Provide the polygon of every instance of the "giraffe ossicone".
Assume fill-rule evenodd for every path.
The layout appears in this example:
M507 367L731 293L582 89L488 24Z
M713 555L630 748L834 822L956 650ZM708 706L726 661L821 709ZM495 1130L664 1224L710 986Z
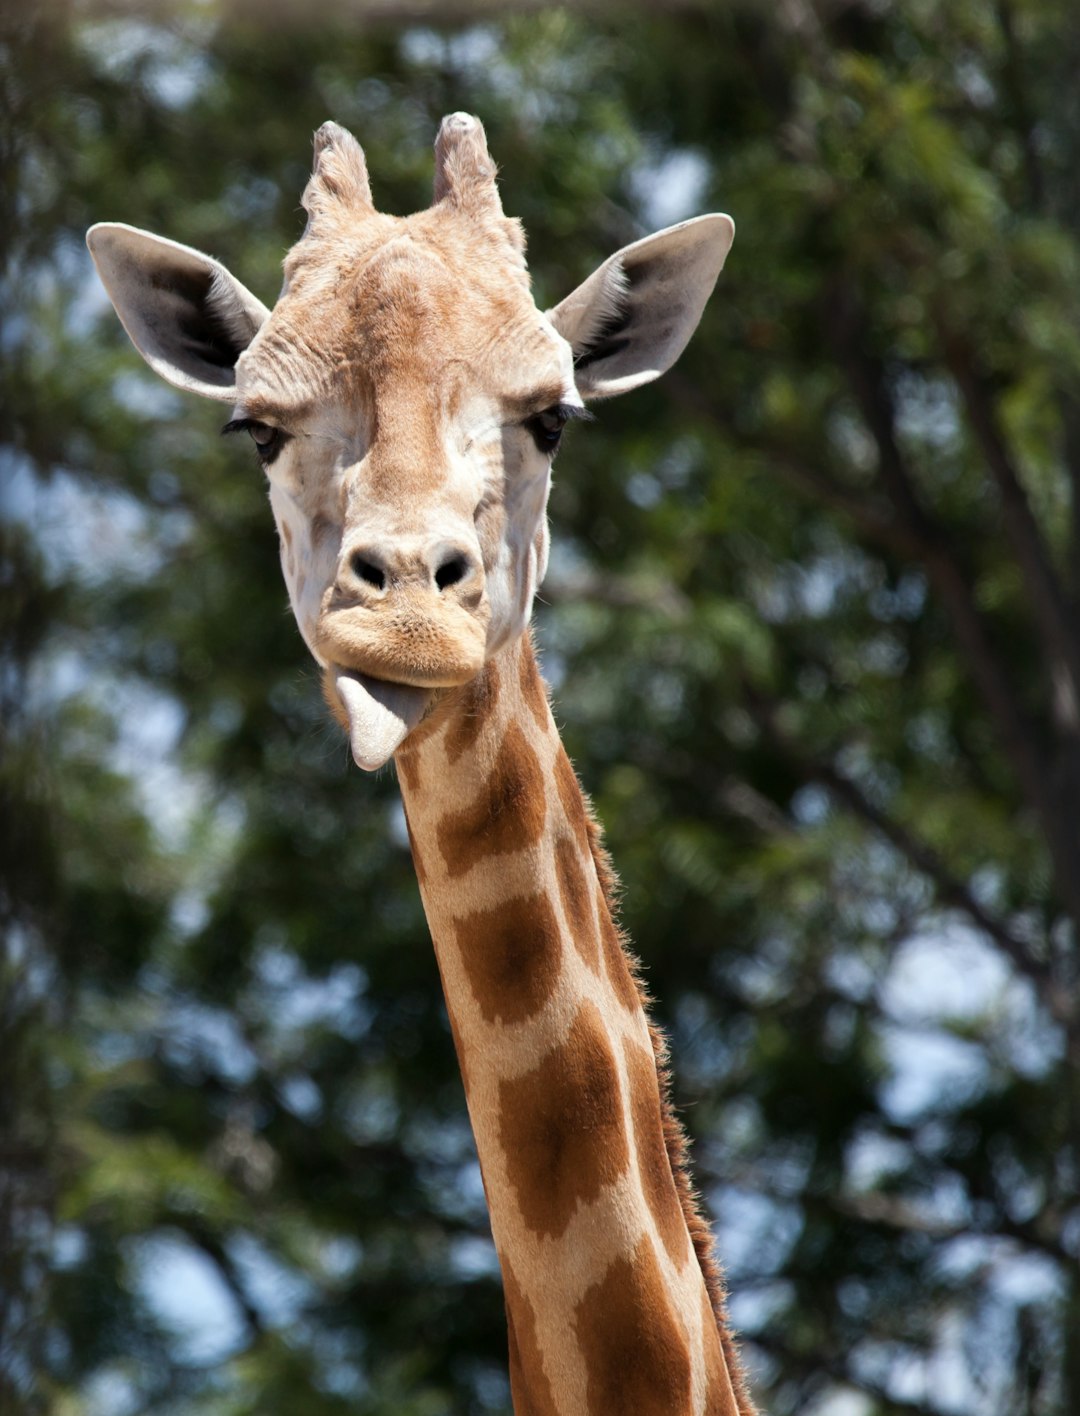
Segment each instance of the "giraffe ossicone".
M590 811L560 742L527 633L533 598L548 563L546 510L552 463L564 426L594 400L653 380L677 359L697 324L734 236L727 215L701 216L622 248L552 310L539 311L530 293L521 226L503 213L482 123L465 113L445 117L436 140L433 205L403 219L376 210L360 143L334 122L318 129L312 174L302 196L307 229L285 259L283 289L270 311L212 256L119 223L93 226L87 241L109 295L136 348L173 385L232 405L228 429L250 433L267 482L292 609L359 766L374 770L394 758L485 1183L506 1298L514 1410L539 1416L746 1416L752 1409L724 1316L722 1283L686 1171L683 1135L667 1104L667 1054L613 915L611 873Z

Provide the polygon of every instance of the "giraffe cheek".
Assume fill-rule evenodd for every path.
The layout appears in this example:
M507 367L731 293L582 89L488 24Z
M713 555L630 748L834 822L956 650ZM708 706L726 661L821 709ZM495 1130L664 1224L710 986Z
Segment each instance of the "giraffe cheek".
M318 661L323 662L316 651L317 624L320 595L316 582L310 572L309 561L303 552L303 546L290 551L287 565L283 547L282 566L293 616L309 650Z
M530 578L521 574L515 565L502 565L489 575L487 589L491 615L488 628L486 653L490 656L524 630L531 609L532 591Z
M543 581L546 575L549 557L550 539L549 530L545 519L541 524L534 543L536 562L536 569L535 583L538 587Z

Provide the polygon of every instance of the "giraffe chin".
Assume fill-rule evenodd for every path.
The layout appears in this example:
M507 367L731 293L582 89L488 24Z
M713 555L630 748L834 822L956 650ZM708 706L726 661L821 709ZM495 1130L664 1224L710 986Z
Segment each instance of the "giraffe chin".
M347 716L351 750L355 762L362 770L373 771L383 766L425 715L435 690L391 683L354 671L335 669L332 683Z

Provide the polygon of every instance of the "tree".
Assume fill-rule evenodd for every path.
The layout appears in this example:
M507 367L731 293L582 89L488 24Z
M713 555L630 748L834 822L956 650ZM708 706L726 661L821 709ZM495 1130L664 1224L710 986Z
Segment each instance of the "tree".
M212 416L153 384L96 297L79 242L92 219L123 219L215 252L266 300L297 222L310 131L331 114L359 134L384 208L427 204L428 146L443 111L480 111L501 166L505 209L524 217L537 287L556 300L615 246L674 216L729 209L740 233L707 320L673 375L568 438L552 503L556 552L539 634L573 756L597 803L626 886L624 916L673 1037L677 1086L766 1410L825 1410L846 1391L868 1412L1066 1412L1080 1408L1078 1326L1077 709L1076 469L1080 467L1077 27L1061 0L729 7L458 18L446 27L179 8L152 19L58 8L6 18L4 185L20 218L6 233L4 822L6 1160L4 1365L13 1409L505 1411L501 1303L449 1040L390 779L358 782L331 732L288 619L258 475L214 439ZM183 1295L216 1294L217 1331L176 1315Z

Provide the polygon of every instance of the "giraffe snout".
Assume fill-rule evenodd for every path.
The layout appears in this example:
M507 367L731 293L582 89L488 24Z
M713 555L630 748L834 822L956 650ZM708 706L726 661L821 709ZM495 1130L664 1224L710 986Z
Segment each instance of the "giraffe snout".
M354 538L343 547L335 580L324 598L317 634L317 650L326 661L393 682L428 687L452 686L470 680L483 664L491 614L485 590L485 574L478 547L464 536L378 538L370 536Z
M336 588L339 598L354 597L358 604L373 604L394 596L399 591L428 592L440 598L450 597L467 608L478 607L484 591L483 568L478 548L461 539L440 538L432 541L407 543L372 540L362 540L348 547L342 555Z

